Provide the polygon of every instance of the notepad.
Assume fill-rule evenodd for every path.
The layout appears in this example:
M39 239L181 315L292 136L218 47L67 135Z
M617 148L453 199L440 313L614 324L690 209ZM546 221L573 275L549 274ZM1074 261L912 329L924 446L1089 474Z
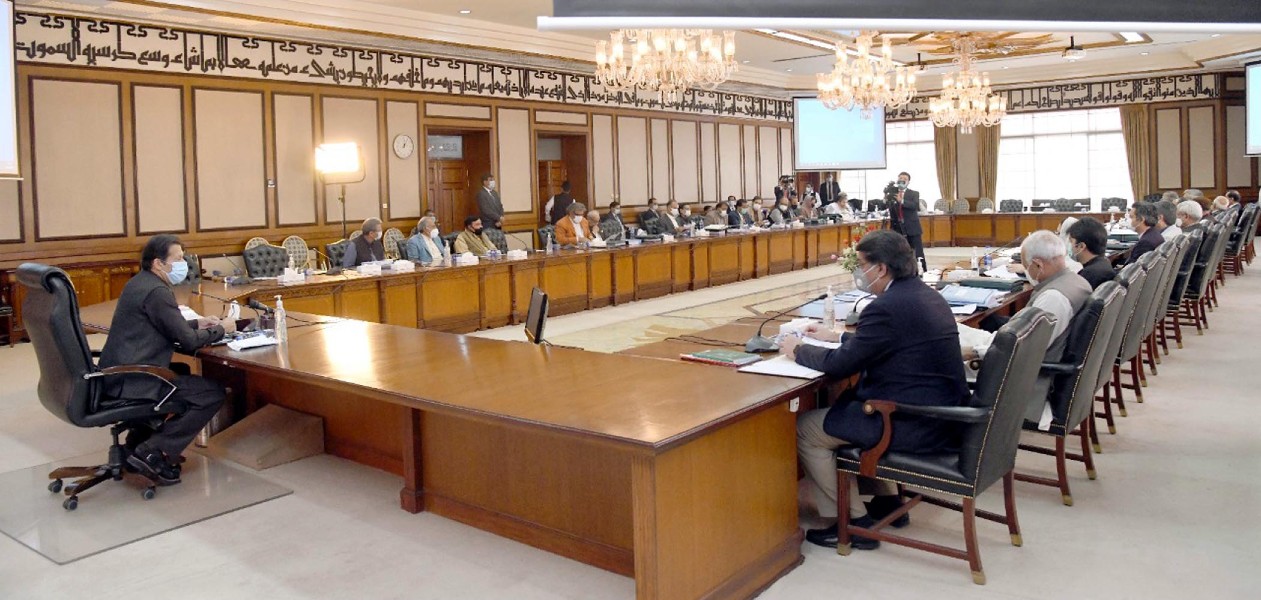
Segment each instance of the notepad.
M779 355L774 358L739 368L739 372L781 376L802 379L814 379L824 376L823 372L799 365L785 355Z
M755 354L723 349L712 349L693 353L681 354L680 358L684 360L724 366L739 366L746 365L760 361L761 357Z

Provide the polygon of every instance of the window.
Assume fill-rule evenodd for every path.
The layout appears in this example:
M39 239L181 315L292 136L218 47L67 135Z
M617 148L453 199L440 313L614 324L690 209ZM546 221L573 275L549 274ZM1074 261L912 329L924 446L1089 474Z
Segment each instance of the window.
M886 123L886 137L887 169L841 171L839 178L840 187L853 199L871 200L883 198L883 189L891 181L896 180L899 173L903 171L908 172L912 177L910 188L920 192L920 196L930 210L936 200L941 198L937 175L934 140L934 127L929 120Z
M1091 210L1100 210L1102 197L1117 197L1133 200L1119 108L1095 109L1009 115L1002 121L996 199L1023 199L1028 207L1033 199L1090 198Z

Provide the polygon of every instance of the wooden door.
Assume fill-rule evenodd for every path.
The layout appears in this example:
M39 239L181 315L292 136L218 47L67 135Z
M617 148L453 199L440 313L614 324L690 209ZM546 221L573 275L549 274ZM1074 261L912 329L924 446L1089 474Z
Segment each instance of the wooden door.
M430 160L428 166L428 196L430 200L429 208L435 211L440 230L445 233L455 232L462 229L463 220L466 216L477 212L476 201L470 197L468 185L468 166L463 160Z
M540 209L540 224L547 224L551 216L543 213L542 209L551 197L561 192L561 184L568 179L568 170L566 164L562 161L538 161L538 178L539 192L538 197L542 205Z

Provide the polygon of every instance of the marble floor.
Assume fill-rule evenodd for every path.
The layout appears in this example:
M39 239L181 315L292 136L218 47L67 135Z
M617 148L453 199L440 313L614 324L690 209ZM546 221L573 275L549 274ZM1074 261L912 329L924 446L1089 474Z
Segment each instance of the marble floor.
M1260 264L1227 284L1205 336L1189 335L1184 348L1165 358L1141 405L1133 404L1115 436L1103 435L1104 453L1096 458L1100 479L1088 482L1080 465L1069 465L1076 506L1064 507L1054 489L1016 484L1024 547L1010 547L1003 526L981 522L977 531L989 584L974 587L963 562L887 546L845 557L805 544L805 561L760 596L773 600L832 597L927 598L1253 598L1261 587L1261 514L1261 434L1260 372L1250 370L1261 325L1261 273ZM411 515L397 509L399 478L328 456L317 456L269 470L261 475L295 491L292 495L150 538L60 567L8 538L0 538L0 599L32 600L87 595L95 599L130 598L162 594L187 599L273 598L546 599L633 599L633 581L429 514ZM603 349L612 350L651 329L658 314L683 329L728 318L754 302L773 307L846 276L816 269L551 320L548 337L571 342L617 337ZM51 417L34 398L37 373L29 344L0 352L0 473L104 449L106 432L75 429ZM908 533L959 546L959 516L933 507L917 508ZM1019 468L1048 475L1054 470L1046 457L1020 455ZM1001 503L1001 493L993 489L978 501L991 509ZM511 338L520 328L483 334ZM614 324L626 324L616 336L603 334ZM808 506L803 508L803 526L812 524ZM85 503L77 516L93 516Z

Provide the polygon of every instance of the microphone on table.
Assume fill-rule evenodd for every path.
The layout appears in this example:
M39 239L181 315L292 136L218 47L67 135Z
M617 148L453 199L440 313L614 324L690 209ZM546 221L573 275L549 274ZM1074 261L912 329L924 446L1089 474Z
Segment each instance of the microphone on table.
M323 252L316 248L313 247L309 249L314 252L319 256L324 258L327 263L328 267L325 272L328 276L340 274L343 268L340 264L334 264L330 257L329 257Z
M533 241L531 240L527 241L519 237L519 232L510 232L501 230L506 236L510 236L514 239L522 243L525 249L529 252L536 252L540 251L533 248Z
M255 299L251 298L247 301L247 305L254 310L263 314L274 314L275 309L264 304Z
M755 353L766 353L778 351L778 347L773 340L765 337L762 334L764 326L771 321L791 311L810 303L829 298L826 293L809 299L795 306L780 311L763 321L759 327L757 333L746 344L745 348L746 352Z

